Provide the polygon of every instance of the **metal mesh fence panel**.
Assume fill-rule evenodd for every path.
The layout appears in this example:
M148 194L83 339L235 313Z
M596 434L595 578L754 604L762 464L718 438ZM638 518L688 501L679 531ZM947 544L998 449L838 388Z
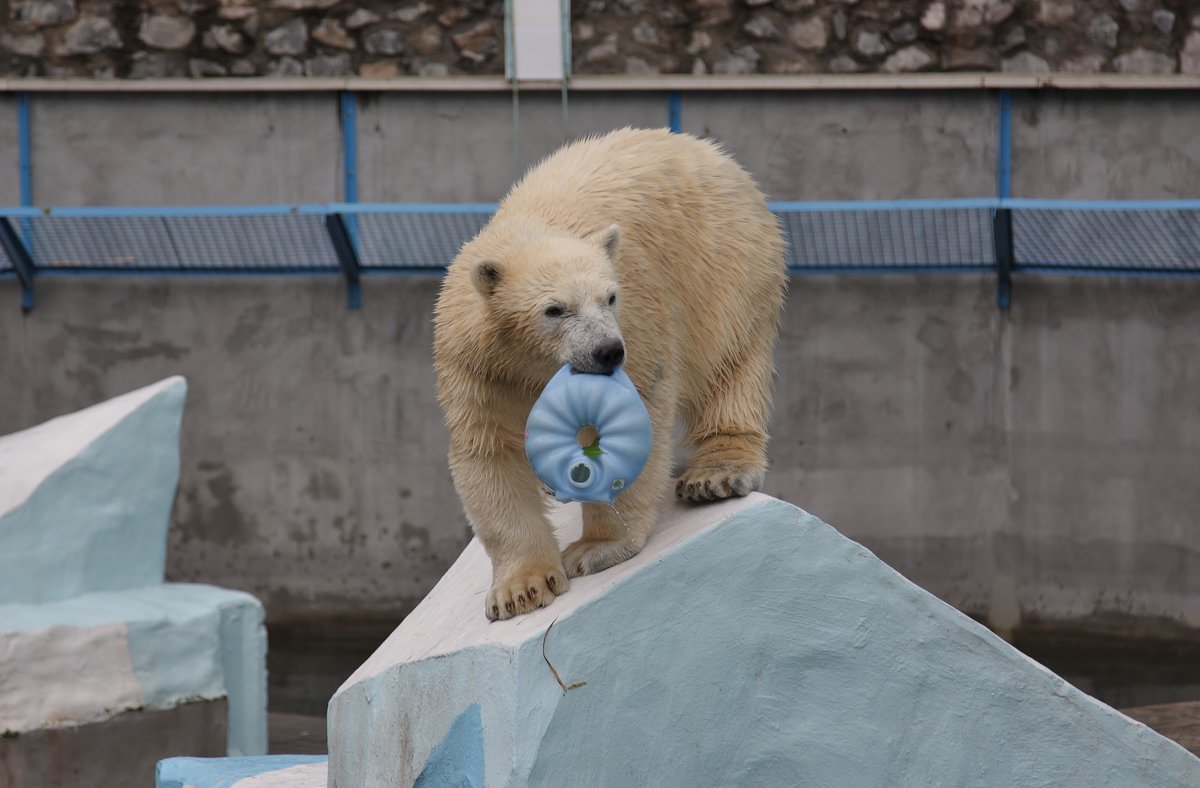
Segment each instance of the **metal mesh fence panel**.
M464 244L473 238L491 217L491 213L469 212L417 213L381 213L347 214L345 219L357 237L357 247L361 264L366 271L372 268L443 268L451 262Z
M32 230L28 245L36 265L45 269L162 270L337 270L338 264L320 215L274 215L126 216L47 216L29 220Z
M252 209L145 210L71 209L36 215L12 215L8 220L28 250L36 268L45 271L188 271L333 272L340 267L325 221L329 211L341 211L363 270L438 270L446 266L492 217L490 206L277 206ZM977 200L926 205L774 204L788 248L788 264L795 271L855 271L988 270L996 268L991 203ZM1166 272L1200 273L1200 210L1193 205L1025 204L1011 201L1015 271ZM13 262L0 249L0 273L12 274Z
M976 269L994 266L990 209L965 208L948 210L936 209L794 211L781 210L777 212L788 246L789 266L800 270L840 269Z
M1013 211L1014 256L1018 272L1021 268L1106 270L1114 269L1168 272L1175 270L1200 270L1200 210L1155 209L1151 210L1091 210L1024 208Z

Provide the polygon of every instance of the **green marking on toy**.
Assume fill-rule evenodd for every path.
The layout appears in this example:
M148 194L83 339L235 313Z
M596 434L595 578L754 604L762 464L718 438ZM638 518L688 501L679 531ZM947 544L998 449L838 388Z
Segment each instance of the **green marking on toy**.
M583 448L583 452L587 457L595 459L600 457L603 453L600 447L600 438L598 435L591 445Z

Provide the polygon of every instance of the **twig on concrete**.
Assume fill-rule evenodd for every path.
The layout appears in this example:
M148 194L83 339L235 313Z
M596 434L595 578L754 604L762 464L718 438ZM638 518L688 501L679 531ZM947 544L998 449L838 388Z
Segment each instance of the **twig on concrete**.
M544 634L542 644L542 652L543 658L553 675L565 695L569 691L582 687L586 685L587 681L578 682L568 685L562 680L558 672L549 660L546 654L546 643L550 630L557 621L556 617L550 624Z

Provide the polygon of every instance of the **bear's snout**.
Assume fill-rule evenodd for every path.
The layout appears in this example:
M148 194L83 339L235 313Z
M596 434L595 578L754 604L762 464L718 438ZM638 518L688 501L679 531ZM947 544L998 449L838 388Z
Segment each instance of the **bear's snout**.
M625 354L624 346L622 340L608 340L594 349L592 357L598 372L605 374L611 374L615 368L623 361Z

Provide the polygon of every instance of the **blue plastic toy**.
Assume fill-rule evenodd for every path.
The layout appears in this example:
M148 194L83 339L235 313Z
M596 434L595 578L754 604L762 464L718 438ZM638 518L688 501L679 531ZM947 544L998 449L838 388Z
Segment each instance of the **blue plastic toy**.
M617 496L630 486L644 468L650 453L652 437L650 417L632 381L620 366L611 375L576 373L566 364L551 378L529 414L525 432L527 457L537 477L552 490L560 502L585 502L612 505ZM586 427L593 427L598 436L588 447L581 446L579 436Z

